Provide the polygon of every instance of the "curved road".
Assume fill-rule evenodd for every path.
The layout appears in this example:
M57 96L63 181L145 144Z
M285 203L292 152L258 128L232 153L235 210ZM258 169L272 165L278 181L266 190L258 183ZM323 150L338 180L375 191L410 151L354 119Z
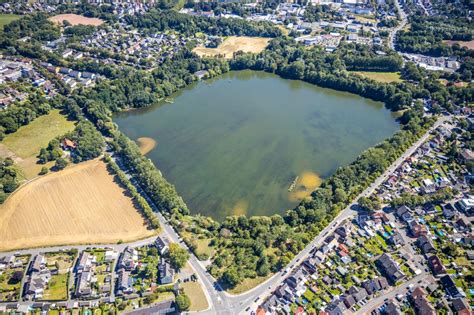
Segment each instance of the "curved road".
M239 295L232 295L227 293L221 288L217 282L207 271L204 265L191 253L189 263L195 272L208 300L209 305L208 309L199 313L206 314L248 314L256 309L282 282L297 266L301 262L308 257L312 249L321 245L326 236L335 231L338 225L345 220L353 217L356 213L357 200L363 196L369 196L380 185L410 156L417 150L419 146L425 142L429 136L431 131L451 118L448 117L440 117L432 127L400 157L380 176L366 189L347 207L309 244L298 254L293 259L285 270L276 274L266 281L251 290ZM57 246L45 248L38 248L28 249L6 252L0 252L1 255L18 253L35 255L45 251L57 251L75 248L75 249L82 250L93 247L110 248L119 251L123 251L127 246L136 247L152 244L156 236L149 238L130 243L116 244L104 244ZM178 234L168 223L161 213L156 213L162 228L161 235L165 236L173 242L178 243L189 250Z

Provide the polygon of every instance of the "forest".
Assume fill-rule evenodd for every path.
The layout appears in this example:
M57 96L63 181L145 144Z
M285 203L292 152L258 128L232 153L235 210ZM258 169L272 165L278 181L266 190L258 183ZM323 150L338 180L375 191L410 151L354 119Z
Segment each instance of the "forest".
M473 39L474 32L472 28L472 23L466 13L468 8L460 3L456 5L448 2L445 6L437 6L437 10L443 11L445 14L434 16L426 16L421 13L410 15L409 23L410 27L409 30L401 30L397 35L397 47L402 51L411 53L415 53L433 56L445 56L474 57L474 51L458 45L449 46L442 40L448 40L469 41Z
M169 29L173 29L185 35L192 35L201 32L211 35L230 36L230 35L243 36L251 36L272 37L281 36L281 31L269 22L251 22L240 19L231 18L227 19L211 19L200 16L193 16L182 14L172 10L152 10L146 14L139 16L126 16L127 22L135 27L148 29L152 31L164 31Z

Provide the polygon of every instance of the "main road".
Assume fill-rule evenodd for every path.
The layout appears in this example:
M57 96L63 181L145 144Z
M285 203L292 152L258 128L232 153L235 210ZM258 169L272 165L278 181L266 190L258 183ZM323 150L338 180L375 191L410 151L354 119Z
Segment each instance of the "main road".
M403 9L400 5L399 0L395 0L395 5L399 13L402 20L395 28L390 31L388 38L389 45L392 50L396 50L395 47L395 41L397 32L404 28L407 23L407 18L406 14Z
M440 117L432 127L401 156L381 175L367 188L328 225L321 233L298 254L293 259L285 270L276 274L258 286L240 295L232 295L225 292L218 283L207 271L203 263L196 258L191 252L189 263L196 274L199 281L202 285L209 305L208 309L199 313L206 314L247 314L255 310L262 301L267 297L280 285L287 275L291 273L297 266L301 262L308 257L311 250L321 245L326 236L335 231L338 225L345 220L353 217L356 213L357 201L360 197L371 195L377 187L383 183L392 173L428 139L431 131L449 119L448 117ZM16 253L36 255L42 252L49 251L57 251L70 249L85 250L92 247L110 248L118 251L122 251L128 246L134 247L152 244L156 236L130 243L116 244L86 245L75 245L57 246L45 248L26 249L8 252L0 252L1 255L12 254ZM161 235L165 236L173 242L178 243L185 248L189 250L178 234L168 223L165 217L159 212L156 213L162 228ZM145 198L151 201L138 186Z
M357 201L360 197L369 196L409 157L427 140L433 130L447 121L451 117L440 117L427 132L414 143L395 161L391 164L389 168L375 180L372 184L356 197L354 201L342 211L339 214L329 225L290 262L289 267L285 273L281 272L276 274L266 282L255 288L251 291L239 296L234 296L230 298L233 305L239 305L243 309L238 313L247 314L254 310L282 283L286 276L292 272L300 263L308 257L311 250L321 245L326 236L332 233L342 221L353 217L356 213L357 205ZM249 311L245 310L250 307Z

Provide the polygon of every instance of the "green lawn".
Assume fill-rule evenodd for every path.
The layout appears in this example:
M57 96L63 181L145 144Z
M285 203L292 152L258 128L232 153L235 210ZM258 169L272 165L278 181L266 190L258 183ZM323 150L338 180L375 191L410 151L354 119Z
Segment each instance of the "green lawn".
M181 285L181 286L188 297L190 298L191 302L190 311L202 311L207 309L209 305L208 305L206 297L199 282L186 282Z
M247 278L242 281L243 282L239 284L235 287L229 290L228 292L232 294L239 294L247 291L251 289L265 281L273 275L274 274L269 274L269 275L265 277Z
M37 156L41 148L47 146L50 140L56 137L64 134L74 129L74 122L68 120L57 110L53 110L48 114L37 118L27 125L21 127L14 133L7 135L1 143L9 150L13 152L18 157L22 159L18 164L26 178L31 178L36 177L43 165L37 164Z
M66 300L67 298L67 292L68 274L66 273L64 274L60 274L52 276L48 284L48 288L45 290L43 298L45 300Z
M315 294L309 289L307 289L303 295L303 296L308 302L313 303L313 302L315 299Z
M27 125L21 127L14 133L7 135L2 142L6 146L20 157L22 158L26 158L37 155L42 147L46 147L50 140L56 137L74 129L74 122L66 120L66 117L59 113L59 110L53 110L48 114L37 118Z
M396 72L378 72L358 71L350 71L350 72L382 83L401 82L402 82L401 77L400 79L400 74Z
M21 18L21 16L13 14L0 14L0 28L4 29L3 28L4 26L12 22Z

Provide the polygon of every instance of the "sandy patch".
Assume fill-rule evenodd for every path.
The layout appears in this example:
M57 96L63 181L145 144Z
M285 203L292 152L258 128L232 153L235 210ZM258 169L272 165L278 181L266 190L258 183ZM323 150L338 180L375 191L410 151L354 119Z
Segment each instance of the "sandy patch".
M288 193L288 199L293 202L300 201L307 197L322 184L322 179L315 173L311 171L305 171L300 174L295 187L292 191Z
M104 21L98 18L91 18L79 15L73 14L61 14L49 18L50 21L57 24L61 24L62 26L63 21L67 21L73 26L82 24L83 25L87 25L98 26L104 23Z
M474 40L468 41L459 41L447 40L443 40L443 43L448 44L446 45L452 46L457 43L458 44L462 47L465 47L471 50L474 50Z
M239 200L234 206L232 210L232 215L240 216L241 215L246 215L248 208L248 202L244 200Z
M223 41L217 48L213 48L197 47L192 50L201 57L208 56L212 56L223 55L226 59L232 58L234 53L238 51L248 52L253 53L258 53L264 50L268 44L271 38L250 37L242 37L230 36Z
M142 155L145 155L154 149L157 143L156 140L153 139L148 137L141 137L136 140L139 147L140 151Z
M131 199L124 194L124 190L115 183L113 177L108 173L105 163L97 159L77 164L59 172L40 177L26 184L12 194L0 208L0 251L23 248L70 244L114 243L120 240L129 241L143 238L153 235L154 231L148 230L143 219L134 206Z

